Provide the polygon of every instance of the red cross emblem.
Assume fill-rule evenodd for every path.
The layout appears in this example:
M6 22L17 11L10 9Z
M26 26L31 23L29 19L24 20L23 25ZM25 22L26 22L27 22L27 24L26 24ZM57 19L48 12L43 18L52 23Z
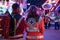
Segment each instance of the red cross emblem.
M35 18L29 18L28 20L28 24L31 26L33 26L34 25L36 21Z
M33 22L31 19L30 23L32 24Z

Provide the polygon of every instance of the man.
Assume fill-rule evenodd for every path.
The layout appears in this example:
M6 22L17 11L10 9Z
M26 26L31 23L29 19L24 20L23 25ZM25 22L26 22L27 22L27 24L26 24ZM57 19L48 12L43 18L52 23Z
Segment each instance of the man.
M15 29L16 28L16 33L13 33L16 35L12 38L23 38L23 35L24 29L26 26L24 18L20 15L21 10L20 9L19 5L16 3L15 2L12 6L12 14L11 14L14 19L14 20L16 24L15 26L17 26L15 28L13 28L14 31Z

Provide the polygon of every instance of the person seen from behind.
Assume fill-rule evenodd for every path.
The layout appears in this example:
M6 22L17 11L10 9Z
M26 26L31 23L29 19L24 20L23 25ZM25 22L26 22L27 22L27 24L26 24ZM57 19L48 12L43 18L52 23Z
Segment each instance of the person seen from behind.
M20 15L21 10L20 9L19 4L15 3L12 5L12 13L11 14L14 19L14 20L16 24L13 26L16 26L11 29L15 31L13 34L16 34L12 36L14 36L14 38L20 38L18 39L23 38L23 33L24 35L23 31L24 33L24 28L26 27L25 23L25 19Z
M28 8L27 13L28 13L27 16L26 21L27 25L26 30L25 30L27 34L26 35L26 40L44 40L44 22L42 16L39 15L39 12L37 12L37 8L39 8L34 5L32 5Z

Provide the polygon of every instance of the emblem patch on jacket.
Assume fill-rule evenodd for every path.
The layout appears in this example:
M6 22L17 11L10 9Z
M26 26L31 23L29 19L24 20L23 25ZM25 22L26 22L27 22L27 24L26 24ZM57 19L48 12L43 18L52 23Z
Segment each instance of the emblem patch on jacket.
M34 26L34 25L36 22L35 18L29 18L28 21L28 25L30 26Z

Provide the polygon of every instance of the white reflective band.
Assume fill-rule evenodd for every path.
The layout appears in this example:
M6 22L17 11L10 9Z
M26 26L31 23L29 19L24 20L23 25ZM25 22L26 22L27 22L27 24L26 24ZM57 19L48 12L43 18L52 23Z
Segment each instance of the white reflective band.
M38 28L27 28L27 31L30 32L39 32Z
M17 35L9 38L15 38L24 36L22 35L24 34L19 34L21 35Z
M22 37L23 35L24 34L20 34L20 35L13 36L16 37Z
M1 19L0 19L1 22L3 20Z
M40 36L28 36L25 38L33 39L37 39L44 38L44 36L42 35Z
M2 29L0 29L0 30L4 30Z
M19 25L21 22L23 18L22 16L18 21L17 25L16 26L16 30L19 26Z
M0 38L2 35L3 34L0 34Z

